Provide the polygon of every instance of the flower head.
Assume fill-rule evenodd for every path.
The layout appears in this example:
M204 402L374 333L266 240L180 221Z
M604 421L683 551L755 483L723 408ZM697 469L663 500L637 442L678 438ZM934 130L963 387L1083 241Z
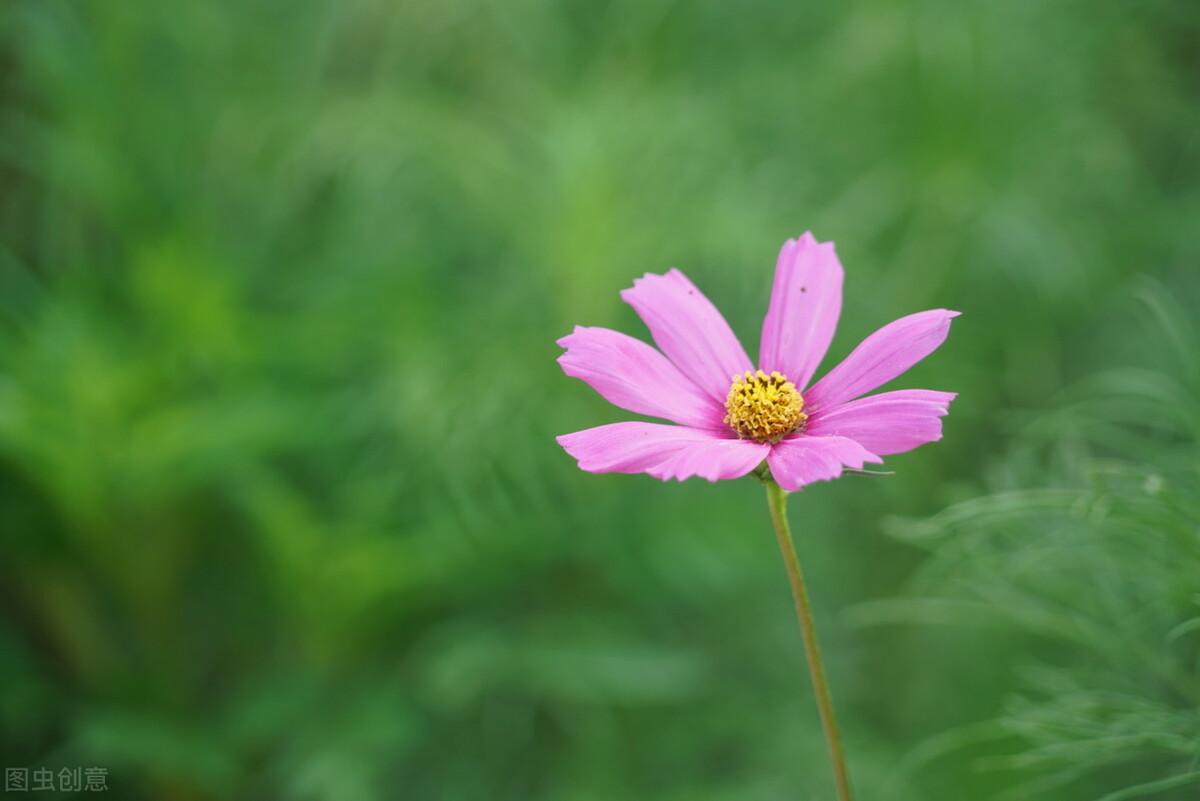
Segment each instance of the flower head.
M658 349L611 329L579 327L557 343L567 350L558 359L567 375L584 380L611 403L635 413L668 420L676 425L645 422L614 423L561 436L556 439L586 472L643 472L664 480L700 476L710 481L743 477L765 460L775 481L791 492L811 482L836 478L848 467L856 469L941 438L941 420L956 394L926 390L899 390L861 397L897 377L942 345L956 312L940 309L921 312L891 322L868 337L843 361L817 382L809 384L832 340L841 308L843 270L831 243L820 243L809 233L782 246L769 305L763 324L757 369L718 310L679 270L645 275L620 294L645 322Z
M747 370L743 376L734 376L725 404L726 413L724 421L739 437L760 442L776 443L788 435L801 429L808 417L803 411L804 401L794 384L777 371L767 374L759 369L755 374Z

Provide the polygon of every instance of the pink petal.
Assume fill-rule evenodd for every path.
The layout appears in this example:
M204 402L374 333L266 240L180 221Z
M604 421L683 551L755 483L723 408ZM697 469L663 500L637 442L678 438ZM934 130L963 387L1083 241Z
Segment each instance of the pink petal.
M724 409L681 373L666 357L649 345L634 338L609 329L577 326L571 334L558 340L557 344L567 350L557 359L566 374L583 380L611 403L632 412L666 419L687 426L723 430Z
M784 440L775 445L767 459L773 479L785 490L795 491L806 485L817 481L832 480L841 475L845 466L860 470L866 462L879 463L881 459L853 440L845 437L835 436L812 436L806 434Z
M882 456L905 452L927 443L940 440L942 436L942 423L940 418L948 413L949 404L957 394L925 390L900 390L866 397L815 414L808 420L806 433L816 436L838 436L853 439L871 452Z
M896 378L938 348L947 337L951 319L958 316L959 312L938 309L913 314L897 320L874 332L855 348L848 357L803 394L811 414L820 409L830 409L860 396Z
M689 378L715 400L723 404L727 396L733 376L753 368L750 360L724 318L708 299L678 269L672 269L664 275L648 274L635 280L632 288L622 291L621 297L632 306L647 326L658 348Z
M659 479L685 479L694 475L713 481L740 477L750 472L767 457L770 446L746 440L722 437L710 432L683 427L641 422L622 422L589 429L558 437L557 442L577 461L580 468L593 473L619 472L624 473L644 472Z
M766 372L779 371L788 377L799 389L806 386L826 353L834 335L842 303L843 271L832 242L818 243L811 233L806 233L798 240L789 240L783 247L778 258L769 308L764 319L761 338L759 366Z

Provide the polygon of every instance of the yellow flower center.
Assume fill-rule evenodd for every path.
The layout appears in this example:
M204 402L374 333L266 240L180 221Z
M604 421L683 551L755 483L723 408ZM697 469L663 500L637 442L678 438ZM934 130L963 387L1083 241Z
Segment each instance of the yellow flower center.
M727 413L723 421L742 438L764 443L774 443L802 427L808 418L803 411L804 402L800 393L792 382L779 372L773 372L769 375L760 370L755 373L747 371L742 376L734 376L725 405Z

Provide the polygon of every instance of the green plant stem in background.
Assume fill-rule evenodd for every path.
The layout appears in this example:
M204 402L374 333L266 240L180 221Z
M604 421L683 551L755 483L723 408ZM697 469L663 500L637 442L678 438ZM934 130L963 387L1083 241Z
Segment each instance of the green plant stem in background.
M799 621L813 688L832 764L839 801L851 801L852 797L845 760L828 684L817 638L810 604L801 567L794 545L786 512L787 493L771 479L764 478L769 510L789 580Z

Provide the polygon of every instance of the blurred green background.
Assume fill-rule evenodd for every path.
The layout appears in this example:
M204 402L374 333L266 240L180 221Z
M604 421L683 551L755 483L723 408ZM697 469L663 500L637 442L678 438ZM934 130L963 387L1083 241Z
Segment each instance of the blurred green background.
M826 367L881 323L938 305L965 311L944 348L896 384L960 391L941 444L887 460L896 476L814 485L790 503L861 799L1193 799L1200 793L1200 449L1200 280L1200 6L1193 2L967 1L769 2L370 0L217 3L6 0L0 7L0 745L4 766L106 766L111 797L138 799L509 799L686 801L832 798L832 786L781 565L757 482L662 484L644 476L584 475L554 443L554 435L628 417L558 370L554 340L578 323L646 333L617 293L642 272L680 266L718 303L753 354L779 243L808 229L836 242L848 275L842 323Z

